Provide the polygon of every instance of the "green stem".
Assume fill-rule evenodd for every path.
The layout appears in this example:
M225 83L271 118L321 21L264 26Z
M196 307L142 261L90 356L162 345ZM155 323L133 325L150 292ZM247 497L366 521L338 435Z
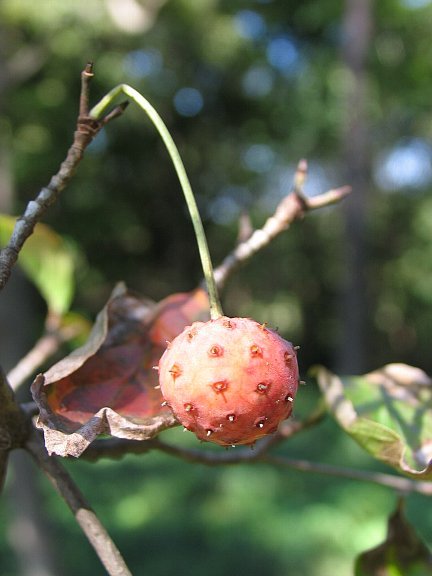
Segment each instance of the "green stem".
M178 150L165 124L153 106L138 91L126 84L122 84L109 91L90 112L90 117L100 118L105 111L119 95L124 94L132 100L145 112L152 122L160 135L166 147L172 161L180 182L194 228L204 275L207 285L210 303L210 318L215 319L223 315L222 309L214 276L212 263L204 230L193 192Z

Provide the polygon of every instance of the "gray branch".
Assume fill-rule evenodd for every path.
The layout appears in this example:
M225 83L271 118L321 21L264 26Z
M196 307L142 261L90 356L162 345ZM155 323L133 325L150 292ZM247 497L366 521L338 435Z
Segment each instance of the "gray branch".
M67 472L60 463L57 457L49 456L38 433L34 431L26 445L27 451L31 454L38 465L44 472L55 489L67 504L84 533L110 576L132 576L122 556L103 525Z

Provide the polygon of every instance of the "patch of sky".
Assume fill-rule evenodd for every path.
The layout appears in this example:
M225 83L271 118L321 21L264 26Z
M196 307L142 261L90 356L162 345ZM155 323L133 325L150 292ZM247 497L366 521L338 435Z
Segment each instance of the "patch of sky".
M267 28L264 18L258 13L252 10L245 9L236 13L234 17L234 25L239 35L244 38L252 40L257 40L263 37L266 32Z
M432 4L432 0L400 0L401 5L409 9L418 9L423 8Z
M210 217L216 224L229 224L238 220L242 211L250 204L251 198L250 192L246 187L240 186L226 185L218 193L218 194L210 203L207 210Z
M427 142L419 138L415 138L398 144L393 148L386 152L379 158L374 171L374 178L379 187L385 191L390 192L396 192L406 189L414 190L422 188L432 183L432 146Z
M281 36L276 36L268 42L266 53L267 59L271 66L286 76L292 76L298 73L303 68L304 64L300 51L295 41L288 35Z
M244 166L251 171L262 174L271 170L275 162L275 153L269 145L265 144L254 144L248 147L247 147L242 156L242 161Z
M266 181L266 185L260 200L260 208L267 213L272 213L280 201L292 190L295 173L297 165L293 164L281 164L274 167ZM330 165L324 165L318 162L308 162L308 172L305 184L304 191L306 195L311 197L322 193L334 187L337 180L337 174L334 168Z
M94 138L86 149L88 153L98 154L104 152L108 145L108 139L107 134L104 128L97 133L99 134Z
M176 111L181 115L187 117L192 117L198 115L202 110L204 103L203 97L200 91L192 87L183 87L176 92L173 100Z
M159 50L155 49L148 49L146 50L136 50L128 53L124 59L123 65L126 73L135 78L143 78L158 73L163 68L163 57Z

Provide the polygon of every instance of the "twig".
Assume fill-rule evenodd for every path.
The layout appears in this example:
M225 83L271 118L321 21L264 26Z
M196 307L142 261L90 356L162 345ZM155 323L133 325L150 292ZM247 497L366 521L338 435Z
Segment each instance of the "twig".
M331 205L340 201L351 192L350 186L344 186L310 198L303 194L303 187L307 172L307 164L305 160L300 160L294 179L293 190L281 201L273 215L267 220L262 228L254 231L247 240L237 245L233 252L226 257L223 261L214 271L215 278L218 288L222 288L233 270L246 261L272 241L278 235L287 229L294 220L303 217L305 212Z
M264 455L259 459L263 462L304 472L308 472L321 474L374 483L394 489L398 491L407 493L414 492L429 496L432 496L432 482L427 482L415 480L394 475L370 471L360 470L336 466L328 464L288 458L282 456Z
M126 454L144 454L154 449L191 463L198 463L210 466L229 465L260 462L293 469L304 472L309 472L374 483L403 492L416 492L428 496L432 495L432 482L424 482L388 474L335 466L327 464L287 458L268 454L268 450L276 443L280 441L281 437L277 435L273 437L267 437L256 444L255 449L247 448L238 448L225 451L207 451L180 447L171 445L156 439L144 441L130 441L114 439L99 441L92 444L81 457L87 460L93 461L103 457L120 458ZM291 434L295 433L293 428Z
M71 178L83 156L85 149L104 125L113 118L121 114L126 105L122 104L101 120L96 120L89 115L88 105L89 95L89 84L93 76L93 65L88 63L81 75L81 94L78 120L73 142L67 153L66 159L62 163L57 174L52 177L48 185L42 189L34 200L29 202L23 214L17 221L8 244L0 252L0 290L4 288L10 276L12 269L18 258L19 253L28 237L32 234L35 226L41 219L47 210L56 200Z
M68 505L78 523L96 552L101 562L110 576L132 576L122 556L102 524L72 479L61 465L56 457L49 457L39 435L34 431L30 439L26 444L26 448L46 475L55 489Z
M309 417L302 421L298 421L293 418L282 423L277 433L268 436L258 441L254 446L252 451L250 448L238 448L235 453L227 452L220 454L223 461L226 457L226 463L231 462L233 456L236 458L257 459L260 454L264 454L273 446L293 436L301 431L309 428L319 423L327 413L323 402ZM95 461L103 457L115 459L119 459L126 454L143 454L156 449L166 452L171 453L172 447L162 442L157 438L144 441L132 441L115 438L95 441L91 444L82 455L81 458L91 461ZM199 457L206 453L202 451L197 451ZM211 452L211 458L215 457L216 452ZM174 452L178 449L174 447Z
M224 452L207 452L176 447L157 441L154 447L166 453L193 463L200 463L208 465L235 464L253 462L263 462L279 466L292 468L300 471L316 473L375 483L406 492L416 492L426 495L432 495L432 483L418 481L383 473L359 470L303 460L298 460L267 454L268 444L264 449L258 448L254 451L249 449L242 449Z
M252 447L239 447L234 450L220 451L207 451L196 449L186 449L168 444L156 438L144 441L132 441L121 439L114 439L100 440L92 443L81 456L81 458L90 461L95 461L105 457L113 459L119 459L128 454L142 455L153 450L158 450L189 462L198 463L204 463L209 465L232 464L247 461L255 461L275 443L275 437L268 436ZM278 442L280 437L276 437Z
M33 347L16 365L8 374L8 380L11 388L15 391L45 363L50 358L57 352L62 344L73 338L79 333L75 326L63 327L58 326L53 328L48 328L45 334L37 341Z
M348 195L351 191L351 186L344 186L339 188L330 190L330 191L324 193L307 199L307 209L312 210L317 209L334 204L339 202Z
M44 335L36 342L34 346L18 363L8 374L8 379L12 389L16 391L42 364L56 353L59 348L62 341L59 333L51 333Z

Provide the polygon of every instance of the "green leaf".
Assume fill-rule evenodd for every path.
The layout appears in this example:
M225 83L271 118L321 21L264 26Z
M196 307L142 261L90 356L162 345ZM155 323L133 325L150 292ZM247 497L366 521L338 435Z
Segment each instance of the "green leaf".
M424 576L432 573L432 556L430 551L417 534L413 527L409 524L403 513L403 501L400 499L396 511L389 517L387 537L384 542L377 547L363 553L358 558L355 565L355 576Z
M27 276L35 285L45 300L50 312L60 315L64 314L69 308L72 300L75 286L74 280L75 258L76 252L65 240L46 225L40 223L35 226L34 232L28 239L20 253L18 262ZM0 246L6 245L12 233L17 218L7 215L0 215Z
M337 421L368 453L405 474L418 479L432 479L432 381L422 370L403 364L389 364L381 369L362 376L338 377L322 367L317 368L317 379L329 409Z

